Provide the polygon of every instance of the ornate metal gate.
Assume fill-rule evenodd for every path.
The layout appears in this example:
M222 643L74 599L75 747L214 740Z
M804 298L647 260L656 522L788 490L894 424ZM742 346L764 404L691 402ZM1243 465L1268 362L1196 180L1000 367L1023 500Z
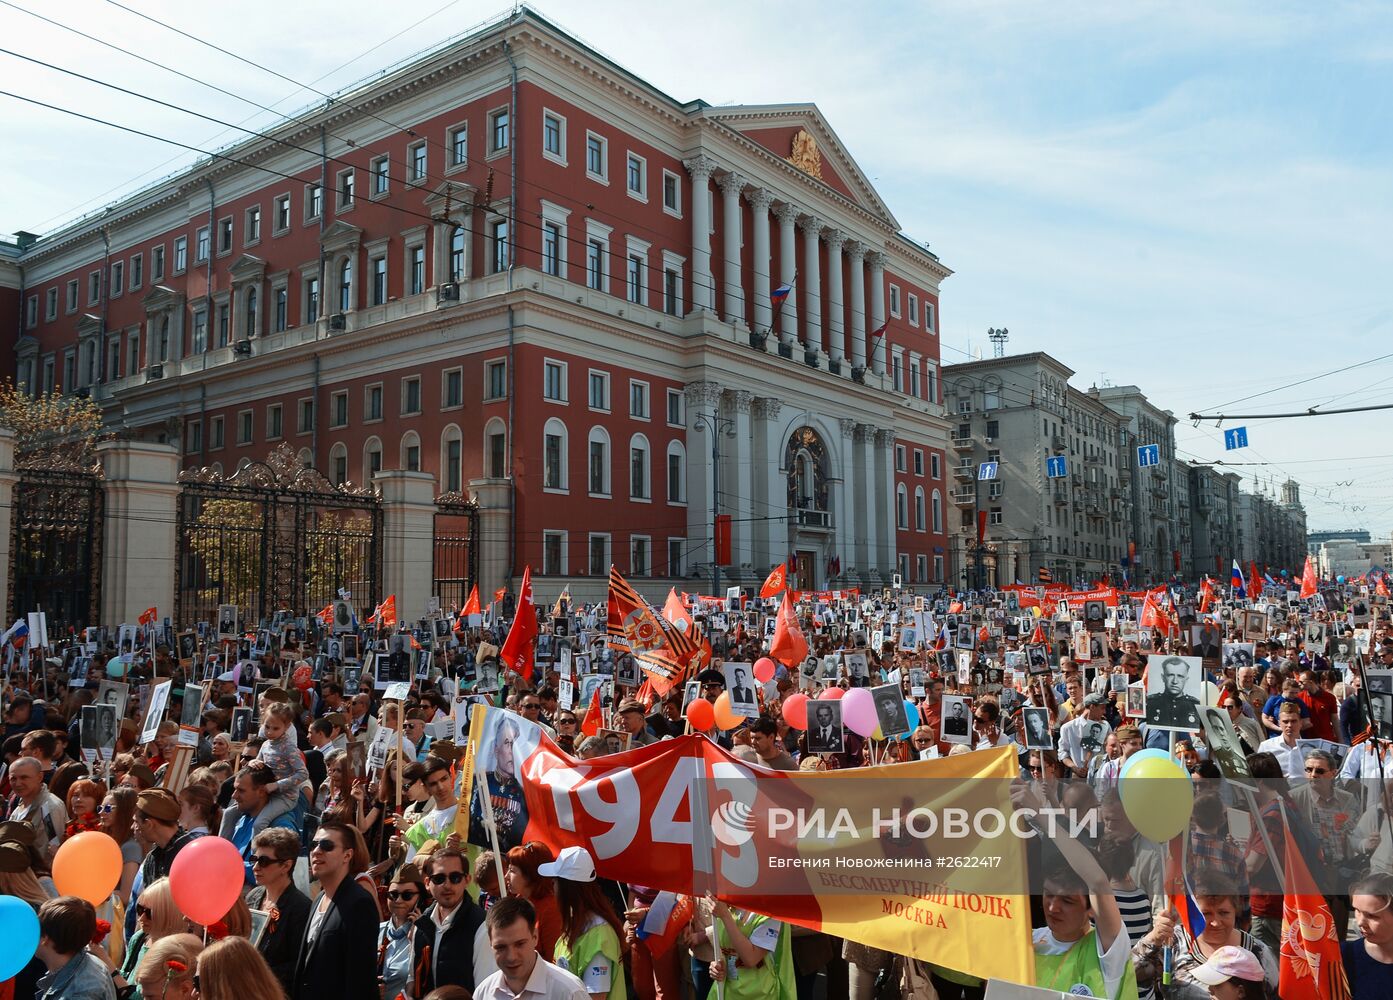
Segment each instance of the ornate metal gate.
M477 500L459 493L448 493L437 497L434 521L434 554L433 593L440 598L442 608L462 608L478 578L478 536L479 512Z
M259 621L282 609L307 616L330 604L340 588L350 590L355 607L370 608L380 600L380 546L382 519L380 499L372 489L332 484L316 470L302 466L293 450L283 443L265 461L243 464L228 478L211 469L188 470L181 474L182 487L177 528L179 552L175 618L181 627L214 619L218 604L238 605L245 621Z
M50 637L99 622L104 503L100 477L96 472L24 469L14 489L10 568L11 620L40 609L46 613Z

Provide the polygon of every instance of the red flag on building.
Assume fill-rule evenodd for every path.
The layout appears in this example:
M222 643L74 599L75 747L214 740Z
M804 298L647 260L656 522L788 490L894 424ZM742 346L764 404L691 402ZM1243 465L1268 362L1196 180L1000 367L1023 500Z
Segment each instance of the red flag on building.
M787 589L787 578L788 568L786 564L779 564L768 576L761 587L760 598L770 598L776 596Z
M1285 1000L1349 1000L1351 995L1333 917L1327 900L1316 887L1306 862L1295 845L1291 829L1285 831L1285 873L1278 995Z
M530 683L534 671L535 641L538 631L530 574L530 565L525 570L515 616L500 652L500 661L505 668L513 670Z
M469 597L460 613L463 616L477 614L481 614L481 608L477 584L472 587Z
M780 609L777 615L775 632L770 647L770 657L792 668L807 659L809 647L807 642L798 626L796 613L788 591L785 591Z
M1307 599L1314 596L1317 592L1317 578L1313 558L1309 554L1306 558L1301 580L1300 599Z

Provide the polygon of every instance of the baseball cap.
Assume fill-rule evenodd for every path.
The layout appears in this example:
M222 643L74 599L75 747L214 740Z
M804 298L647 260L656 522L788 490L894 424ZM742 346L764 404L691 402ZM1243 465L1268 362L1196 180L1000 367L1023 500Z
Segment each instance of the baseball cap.
M618 714L624 714L634 712L645 715L646 711L642 703L631 698L622 700L618 707Z
M543 876L560 878L575 882L593 882L597 878L593 860L584 847L573 846L562 849L556 861L542 864L538 868L538 873Z
M1265 974L1263 967L1257 958L1248 950L1235 946L1225 946L1214 952L1206 963L1193 969L1191 973L1195 980L1204 985L1209 986L1219 985L1231 979L1236 979L1252 982L1262 982Z

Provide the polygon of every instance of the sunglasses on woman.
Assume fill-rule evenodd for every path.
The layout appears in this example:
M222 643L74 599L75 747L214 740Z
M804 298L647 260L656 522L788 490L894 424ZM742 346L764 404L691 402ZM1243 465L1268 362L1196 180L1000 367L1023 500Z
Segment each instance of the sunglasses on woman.
M269 856L257 855L252 858L253 867L259 868L272 865L288 859L280 859L273 856Z
M138 918L152 918L152 909L141 904L136 904L136 914Z
M412 890L405 890L399 891L393 890L389 890L386 895L390 901L395 901L402 900L409 901L417 898L419 892Z
M434 873L428 876L431 883L438 886L443 884L448 880L453 885L459 884L465 880L466 876L464 872L452 872L448 873Z

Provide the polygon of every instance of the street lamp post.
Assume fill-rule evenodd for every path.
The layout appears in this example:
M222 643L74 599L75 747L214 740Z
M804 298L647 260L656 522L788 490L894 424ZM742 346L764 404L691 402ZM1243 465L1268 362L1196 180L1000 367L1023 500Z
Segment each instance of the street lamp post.
M716 533L717 529L716 521L719 511L719 486L720 454L719 441L722 436L735 438L734 419L723 417L714 412L698 412L692 429L703 432L710 432L712 451L712 578L712 597L720 595L720 565L718 557Z

